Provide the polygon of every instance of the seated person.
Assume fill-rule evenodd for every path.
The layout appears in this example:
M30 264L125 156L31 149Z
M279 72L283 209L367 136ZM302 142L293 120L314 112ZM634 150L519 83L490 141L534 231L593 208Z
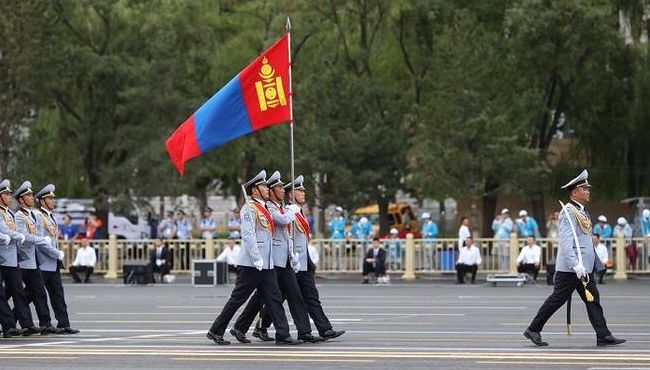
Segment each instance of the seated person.
M164 243L162 238L156 238L154 242L154 249L150 255L150 260L152 267L153 273L160 273L160 282L162 282L165 275L169 274L173 266L173 256L170 252L168 246Z
M536 282L541 263L541 249L536 243L535 236L529 236L527 239L527 245L523 247L521 251L516 260L518 265L517 270L520 273L526 273L533 276L533 278Z
M463 247L459 251L459 256L456 264L457 278L457 284L464 284L465 273L471 272L471 283L474 284L478 268L482 261L481 259L480 250L474 245L472 237L469 236L465 238Z
M81 240L81 247L77 251L75 259L72 265L69 269L75 283L81 283L82 281L79 275L81 273L85 274L84 275L83 283L90 283L90 275L93 273L96 262L96 254L94 248L89 245L89 241L85 236Z
M386 273L386 263L387 253L381 246L380 239L376 237L373 240L372 248L367 251L363 265L363 283L367 284L369 280L368 275L373 271L378 283L379 282L384 282Z
M228 266L228 272L237 272L236 258L240 250L240 246L236 245L236 237L239 233L237 231L235 235L229 237L226 246L217 258L217 262L226 262Z
M612 263L609 259L609 254L606 246L601 241L600 235L594 232L593 237L593 244L595 247L595 251L598 257L601 261L605 269L597 272L598 280L598 284L604 284L603 280L606 273L608 269L613 267Z

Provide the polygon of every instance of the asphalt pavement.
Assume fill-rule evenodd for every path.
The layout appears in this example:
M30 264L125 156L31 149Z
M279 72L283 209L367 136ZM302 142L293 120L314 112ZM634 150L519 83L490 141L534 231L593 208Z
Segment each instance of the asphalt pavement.
M650 369L650 281L609 282L599 287L609 327L615 335L627 339L629 343L611 348L596 347L595 335L589 324L584 306L575 293L573 300L573 336L566 336L564 307L560 309L544 329L543 338L551 343L549 347L538 348L523 337L522 333L552 288L545 285L508 286L456 285L446 281L423 280L413 283L395 283L389 286L363 285L356 280L333 281L320 279L319 289L324 308L336 329L348 331L341 338L323 343L283 346L256 341L249 331L250 344L215 345L205 337L205 333L229 296L232 285L213 287L193 287L188 284L137 286L104 283L83 285L69 284L65 286L71 322L82 333L72 336L41 336L0 339L0 369L216 369L260 368L265 369L327 369L340 368L373 369L581 369L604 370ZM235 340L226 332L226 339Z

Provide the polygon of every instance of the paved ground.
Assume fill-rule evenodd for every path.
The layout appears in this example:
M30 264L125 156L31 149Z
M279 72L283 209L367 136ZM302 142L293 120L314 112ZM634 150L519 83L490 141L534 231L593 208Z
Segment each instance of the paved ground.
M585 308L574 295L574 336L565 335L565 312L562 308L547 326L543 337L552 344L545 348L535 348L520 335L550 290L548 286L490 287L482 285L455 285L445 282L425 280L414 284L395 284L391 286L362 285L355 282L323 281L320 289L325 308L336 328L348 330L347 334L335 341L318 344L284 347L258 342L247 345L215 346L205 338L205 332L227 298L232 287L197 288L187 285L132 287L107 284L65 285L72 322L82 331L81 335L0 339L0 369L68 369L73 367L87 369L212 369L216 368L313 369L349 368L366 369L533 369L544 368L604 370L611 369L650 369L650 281L631 281L600 286L608 321L615 334L629 340L627 344L614 348L596 348L593 332L587 321Z

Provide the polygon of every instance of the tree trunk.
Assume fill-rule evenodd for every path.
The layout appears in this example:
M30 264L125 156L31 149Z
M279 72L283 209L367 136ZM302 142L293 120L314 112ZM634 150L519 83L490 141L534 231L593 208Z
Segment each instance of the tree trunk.
M538 223L540 234L545 237L547 231L546 228L546 220L545 209L544 194L542 190L538 190L533 194L531 204L532 202L532 215Z
M497 192L499 185L498 181L492 181L492 179L488 179L486 182L483 196L482 223L482 236L488 238L493 236L492 227L491 228L493 216L497 213L496 205L498 197Z
M379 219L380 225L379 235L384 235L388 234L390 225L390 221L388 216L389 198L384 196L384 197L380 196L378 197L379 215Z
M627 191L627 197L635 197L640 195L639 176L635 170L637 167L637 161L635 152L631 145L628 149L626 157L628 178Z

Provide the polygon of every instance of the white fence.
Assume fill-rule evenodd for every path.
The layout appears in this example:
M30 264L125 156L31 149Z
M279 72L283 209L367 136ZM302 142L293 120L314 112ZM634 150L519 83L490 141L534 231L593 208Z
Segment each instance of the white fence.
M417 274L453 271L457 257L457 239L408 239L382 240L382 244L388 253L388 271L396 273L410 273ZM319 252L318 272L327 273L361 273L364 254L372 245L372 241L362 240L343 240L315 239L310 242ZM125 260L148 260L153 247L153 240L119 240L112 238L107 240L96 240L90 241L97 254L96 272L105 273L107 277L116 278ZM646 238L636 238L629 240L620 238L604 240L608 248L610 260L614 261L614 269L619 278L630 272L650 273L649 257L650 253L650 241ZM476 245L481 249L482 263L479 269L484 272L512 272L516 267L515 259L526 240L514 238L510 240L490 239L475 239ZM173 255L173 272L178 273L188 272L192 269L189 262L193 259L214 259L226 247L227 239L194 239L185 241L173 240L165 240ZM549 239L540 239L536 242L542 249L542 263L541 270L545 271L546 265L554 260L557 252L557 240ZM76 241L60 242L60 246L65 252L65 265L70 266L81 243ZM637 253L637 260L632 264L625 248L630 245L635 245ZM408 254L407 250L412 250L412 257Z

